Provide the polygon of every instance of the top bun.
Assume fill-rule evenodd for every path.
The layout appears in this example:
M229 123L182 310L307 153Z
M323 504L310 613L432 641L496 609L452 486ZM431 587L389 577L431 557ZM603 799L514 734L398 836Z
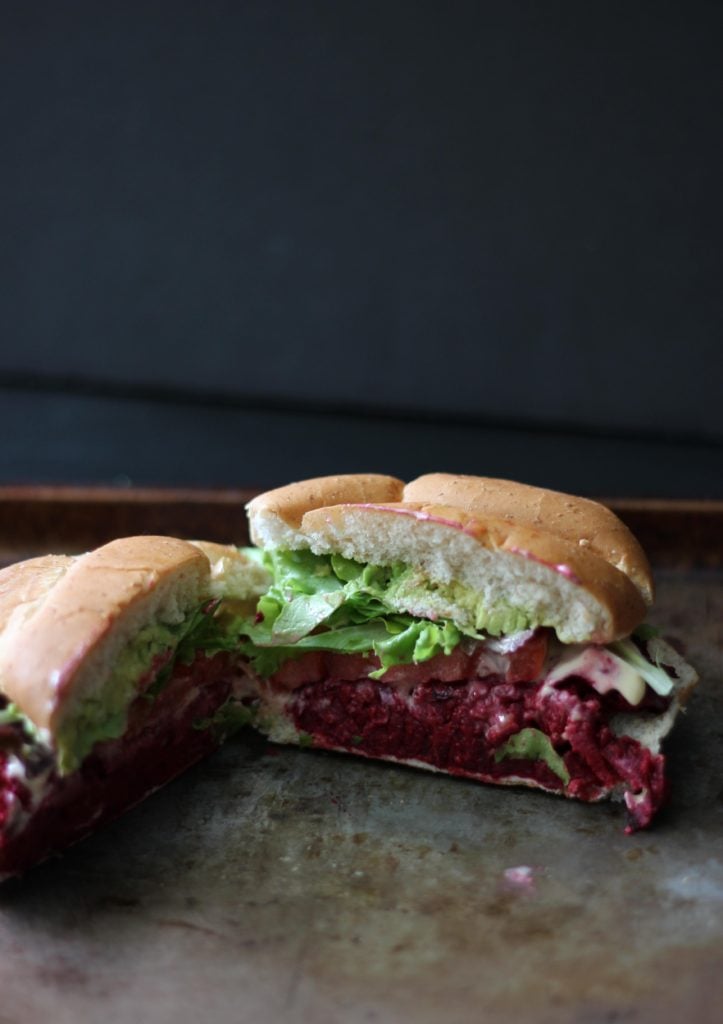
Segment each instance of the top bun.
M281 548L294 549L309 546L301 527L302 517L310 510L349 502L364 503L379 503L396 502L402 500L404 488L403 482L393 477L375 474L353 474L314 478L294 483L263 493L252 500L247 507L252 542L261 548Z
M299 483L257 497L249 506L252 539L262 547L309 548L318 554L337 553L364 563L391 565L400 562L415 568L429 585L406 598L401 595L389 602L399 610L430 618L449 617L463 626L475 626L468 602L457 601L450 586L437 593L434 585L459 584L475 592L486 609L503 615L513 609L521 611L528 622L553 627L562 641L607 643L627 635L642 621L654 591L648 562L637 540L612 512L596 502L508 481L448 474L429 474L404 486L392 478L367 475L325 478Z
M210 564L209 594L211 598L244 601L258 598L267 590L272 581L270 573L261 565L235 546L206 541L195 540L190 542L206 556Z
M54 555L47 555L26 560L9 566L0 571L0 637L12 624L16 626L33 612L49 590L58 582L75 560L74 556ZM0 690L2 690L2 682L0 678Z
M87 554L72 559L59 556L31 559L0 571L0 686L3 692L39 728L55 736L68 716L81 712L83 702L100 698L120 652L144 626L157 622L178 623L208 595L210 568L207 555L189 543L169 537L142 536L119 539Z

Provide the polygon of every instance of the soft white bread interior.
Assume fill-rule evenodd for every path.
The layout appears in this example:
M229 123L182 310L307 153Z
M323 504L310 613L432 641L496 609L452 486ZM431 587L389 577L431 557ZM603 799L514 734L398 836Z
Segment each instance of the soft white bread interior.
M5 627L0 636L0 689L39 728L56 735L65 720L80 711L84 702L102 701L103 691L121 651L144 626L155 623L177 624L209 594L210 568L208 558L190 543L167 537L142 536L119 539L76 559L35 559L0 572L0 593L5 593L9 607L15 583L24 597L17 604L18 612L5 614Z
M511 608L520 612L531 625L550 626L565 643L597 642L602 644L628 635L643 619L646 605L628 578L601 558L583 549L570 550L570 546L552 537L543 537L530 530L487 519L482 525L449 507L400 505L381 508L346 505L309 512L302 522L311 550L318 554L336 552L361 562L390 565L401 562L418 569L421 577L434 585L421 594L416 588L408 595L401 591L393 601L400 610L428 618L447 617L467 627L475 628L475 613L461 596L455 597L454 588L435 591L434 584L460 584L477 594L487 615L504 617Z
M598 502L542 488L499 479L439 473L424 475L405 486L403 500L412 503L432 503L452 506L477 519L484 517L502 520L510 525L528 528L562 540L599 556L629 577L639 590L647 605L653 601L653 585L649 562L637 539L612 511Z
M233 545L227 545L206 541L190 541L209 559L210 567L209 594L212 598L244 601L261 596L268 588L272 581L271 574L260 564Z
M251 541L261 548L281 548L293 550L308 547L308 541L301 527L302 518L307 511L344 502L381 503L401 501L404 487L403 482L395 478L377 474L350 474L315 478L294 483L263 493L252 500L247 506Z
M410 594L399 593L389 601L394 607L426 618L448 617L464 626L476 626L468 600L451 596L449 584L459 584L476 593L487 612L503 617L511 609L520 611L530 623L553 627L563 642L608 642L628 635L642 620L654 593L649 565L637 541L613 513L593 501L506 481L435 473L408 484L399 492L398 481L386 480L386 492L399 498L370 497L384 488L369 486L370 477L337 477L295 484L255 499L249 508L254 542L266 547L307 547L317 554L338 553L361 562L382 565L403 563L418 570L421 580L430 583L423 594L415 586Z

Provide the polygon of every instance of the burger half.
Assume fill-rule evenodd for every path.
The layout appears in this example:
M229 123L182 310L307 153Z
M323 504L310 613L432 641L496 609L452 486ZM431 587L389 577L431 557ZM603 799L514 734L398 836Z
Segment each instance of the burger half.
M236 694L247 685L215 616L221 594L230 596L238 610L268 587L268 574L233 548L146 535L118 540L79 557L49 556L24 561L0 571L0 878L18 873L77 840L141 800L207 754L246 719Z
M649 564L637 540L610 510L592 501L508 481L433 473L407 484L381 475L334 476L295 483L260 495L248 505L251 536L260 553L254 555L274 580L250 617L232 624L249 678L248 702L253 705L256 725L273 740L389 760L490 783L524 785L583 800L623 799L628 811L628 832L648 825L666 798L665 758L659 747L698 678L692 668L643 621L654 596Z

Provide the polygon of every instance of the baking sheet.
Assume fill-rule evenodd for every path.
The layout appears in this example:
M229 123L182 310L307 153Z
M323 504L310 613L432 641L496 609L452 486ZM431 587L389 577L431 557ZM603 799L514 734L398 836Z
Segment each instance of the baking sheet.
M688 546L686 557L660 550L655 623L687 641L687 654L704 680L668 746L675 794L653 830L626 838L619 805L585 806L542 794L483 786L363 759L270 746L260 737L246 733L126 816L60 858L0 888L0 1020L106 1021L352 1022L501 1022L720 1021L723 977L723 571L702 567ZM6 553L80 544L77 519L64 529L63 508L47 493L33 507L35 536L0 511ZM238 494L221 513L212 495L193 505L198 525L226 529L240 509ZM114 527L121 516L112 495L94 496L95 513L84 523L87 535ZM144 523L144 503L135 495L134 525ZM660 534L660 518L650 509L645 527Z

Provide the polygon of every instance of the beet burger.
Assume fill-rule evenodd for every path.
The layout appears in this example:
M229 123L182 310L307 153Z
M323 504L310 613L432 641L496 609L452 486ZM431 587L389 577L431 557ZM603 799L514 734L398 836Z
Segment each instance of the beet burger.
M589 802L611 797L626 802L630 830L648 825L666 796L665 759L659 747L696 680L695 672L643 623L654 594L650 568L638 541L610 510L592 501L507 481L433 473L408 484L380 475L349 475L302 481L258 496L248 506L252 541L262 553L256 556L274 580L250 618L234 623L256 703L256 723L271 739L388 760L492 783L527 785Z

